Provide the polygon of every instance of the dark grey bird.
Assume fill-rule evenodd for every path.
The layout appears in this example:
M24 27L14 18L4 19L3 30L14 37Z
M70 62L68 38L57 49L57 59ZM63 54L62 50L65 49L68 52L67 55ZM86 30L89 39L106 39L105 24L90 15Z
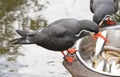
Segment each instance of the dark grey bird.
M68 18L64 19L57 20L50 24L46 27L41 30L38 30L34 32L25 32L27 31L16 30L16 31L21 37L22 38L18 38L11 41L9 42L16 44L36 44L50 50L58 51L62 51L66 50L70 48L75 44L77 40L85 36L90 34L95 35L101 34L99 33L99 29L97 25L97 24L89 20L80 20L80 21L76 19ZM73 52L76 52L74 51L76 50L72 49ZM65 57L64 53L63 54Z
M94 12L93 21L96 22L98 25L100 23L103 18L107 15L111 15L116 13L118 10L118 0L90 0L90 9L93 14Z

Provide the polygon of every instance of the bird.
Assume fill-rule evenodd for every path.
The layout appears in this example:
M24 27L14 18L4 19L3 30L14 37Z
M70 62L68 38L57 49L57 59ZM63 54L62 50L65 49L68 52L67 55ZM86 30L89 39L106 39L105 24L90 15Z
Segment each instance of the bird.
M110 15L115 14L118 10L118 0L90 0L90 11L95 14L93 16L93 21L97 23L99 26L99 24L106 15ZM107 20L108 24L111 24L109 25L116 23L111 21L113 20L111 20L108 16L108 22Z
M66 55L64 53L65 49L66 50L69 52L67 53L74 54L77 50L74 48L71 47L76 43L76 41L85 36L90 35L94 35L97 39L97 37L101 37L101 38L105 39L99 31L98 25L94 22L90 20L80 20L72 18L62 18L64 19L60 19L53 22L44 28L42 28L42 29L31 32L27 31L17 30L15 31L21 36L20 38L16 38L10 41L11 43L16 44L35 44L49 50L57 51L61 51L66 61L72 63L74 60L74 58Z

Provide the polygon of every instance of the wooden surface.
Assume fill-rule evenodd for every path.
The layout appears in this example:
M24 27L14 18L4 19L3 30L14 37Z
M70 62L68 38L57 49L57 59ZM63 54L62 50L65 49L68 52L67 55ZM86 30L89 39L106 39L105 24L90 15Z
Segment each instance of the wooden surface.
M63 64L65 68L69 71L73 77L111 77L111 76L107 76L99 73L94 72L86 68L80 61L78 61L78 59L77 59L76 55L74 55L76 60L71 64L65 61L64 59ZM112 76L113 77L113 76ZM114 77L115 77L115 76Z

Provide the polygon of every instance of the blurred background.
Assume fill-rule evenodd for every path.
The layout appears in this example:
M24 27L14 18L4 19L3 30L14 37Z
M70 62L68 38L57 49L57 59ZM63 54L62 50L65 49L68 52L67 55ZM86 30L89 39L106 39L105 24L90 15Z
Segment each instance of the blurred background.
M18 37L21 37L14 31L16 30L35 31L33 30L39 29L46 26L54 21L58 19L65 18L75 18L80 20L84 19L88 19L92 20L92 14L89 9L89 0L0 0L0 77L71 77L70 73L66 70L62 64L63 58L62 54L58 52L54 52L43 48L39 46L33 44L31 45L10 45L8 41ZM120 13L119 10L115 16L116 21L120 21Z

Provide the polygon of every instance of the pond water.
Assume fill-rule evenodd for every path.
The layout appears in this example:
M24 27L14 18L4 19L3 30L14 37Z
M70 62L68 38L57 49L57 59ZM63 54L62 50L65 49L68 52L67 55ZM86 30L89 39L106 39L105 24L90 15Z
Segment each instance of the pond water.
M21 45L23 46L19 47L19 50L23 55L17 57L15 62L10 61L10 62L5 60L2 56L0 59L0 77L71 77L70 73L66 70L62 64L63 59L63 55L61 53L57 52L55 52L48 50L36 45ZM89 9L89 0L48 0L49 2L48 8L42 11L42 13L46 18L48 21L48 23L50 23L58 19L65 18L75 18L80 20L84 19L88 19L92 20L92 14Z

